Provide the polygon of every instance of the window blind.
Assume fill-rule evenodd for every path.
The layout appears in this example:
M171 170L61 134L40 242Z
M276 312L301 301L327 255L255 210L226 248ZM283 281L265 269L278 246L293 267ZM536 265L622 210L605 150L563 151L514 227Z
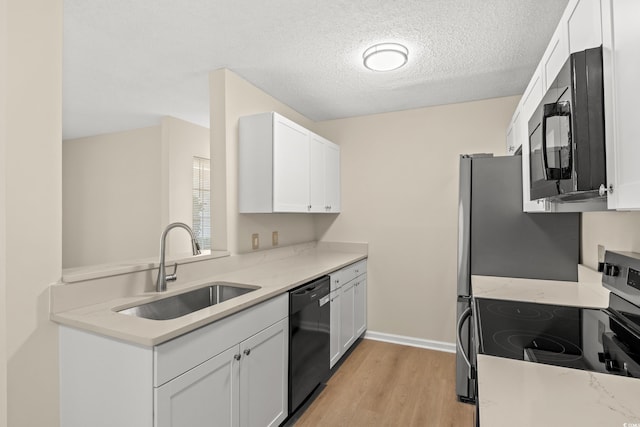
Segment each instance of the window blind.
M192 227L195 235L202 250L211 250L211 213L210 170L210 160L202 157L193 157L193 175L192 198Z

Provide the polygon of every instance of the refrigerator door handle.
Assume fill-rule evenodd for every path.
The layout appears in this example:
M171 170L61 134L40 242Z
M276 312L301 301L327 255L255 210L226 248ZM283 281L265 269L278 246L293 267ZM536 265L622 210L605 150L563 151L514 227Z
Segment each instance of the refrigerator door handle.
M475 377L472 366L467 355L464 350L462 346L462 329L467 320L471 317L472 313L471 307L467 307L460 316L458 320L457 327L457 347L464 360L468 367L468 378L472 379Z

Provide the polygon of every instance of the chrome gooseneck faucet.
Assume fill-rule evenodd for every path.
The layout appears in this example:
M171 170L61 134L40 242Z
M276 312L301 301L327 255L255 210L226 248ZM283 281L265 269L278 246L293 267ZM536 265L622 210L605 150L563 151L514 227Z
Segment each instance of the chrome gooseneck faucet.
M180 222L176 222L168 225L162 234L160 245L160 262L158 276L156 286L156 292L164 292L167 288L167 281L174 281L178 278L176 274L177 268L177 262L174 266L174 270L172 274L167 275L165 269L165 247L166 237L169 231L174 228L183 228L191 235L192 252L194 256L200 254L200 249L192 230L188 225Z

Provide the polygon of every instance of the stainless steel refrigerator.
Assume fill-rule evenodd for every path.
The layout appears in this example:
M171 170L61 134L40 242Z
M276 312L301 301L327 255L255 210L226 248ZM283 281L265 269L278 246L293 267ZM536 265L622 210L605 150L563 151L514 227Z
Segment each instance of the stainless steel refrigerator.
M572 281L576 281L580 238L580 216L576 213L522 213L522 165L520 156L493 157L487 154L461 155L460 162L457 299L457 337L456 390L459 400L473 403L476 397L475 343L473 319L471 275L479 275Z

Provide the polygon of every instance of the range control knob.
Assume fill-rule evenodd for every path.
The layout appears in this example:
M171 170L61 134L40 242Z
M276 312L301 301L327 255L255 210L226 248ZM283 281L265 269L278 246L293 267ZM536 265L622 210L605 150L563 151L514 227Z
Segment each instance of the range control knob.
M614 277L619 275L620 270L618 266L611 264L605 263L604 268L604 272L603 270L604 275L608 276L612 276Z
M600 353L602 352L598 353L598 358L601 363L604 363L605 367L607 371L618 371L622 368L620 368L620 364L616 360L611 358L611 356L608 352L606 353Z
M615 360L611 359L607 359L606 361L605 359L605 366L608 371L619 371L620 369L619 363Z

